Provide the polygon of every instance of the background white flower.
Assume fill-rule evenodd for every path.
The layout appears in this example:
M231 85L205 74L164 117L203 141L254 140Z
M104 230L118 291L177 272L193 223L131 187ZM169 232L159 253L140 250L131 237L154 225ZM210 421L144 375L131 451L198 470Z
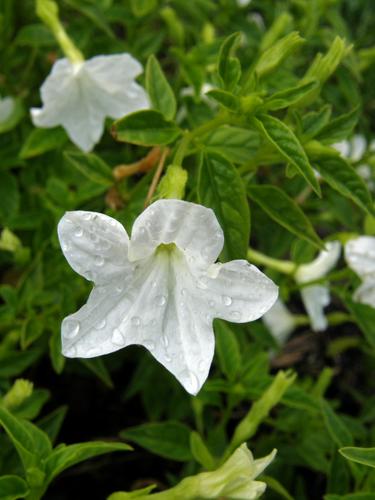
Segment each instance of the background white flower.
M356 272L363 282L354 293L353 298L358 302L375 307L375 237L365 236L361 236L347 242L345 246L345 258L350 268Z
M300 284L306 283L323 278L336 264L340 256L341 250L341 244L337 241L326 242L326 250L321 251L316 259L310 263L300 265L295 274L296 281ZM327 320L324 314L324 308L329 305L330 299L330 294L328 286L323 284L307 286L301 288L301 294L303 302L311 322L311 326L314 331L324 331L327 327Z
M288 309L282 301L279 298L270 309L264 315L262 319L272 335L280 345L284 344L291 333L292 333L296 326L294 315L290 313Z
M0 97L0 123L6 122L8 119L12 114L14 110L15 105L15 101L13 97L7 96L3 98Z
M73 63L67 59L61 59L55 62L51 72L41 87L41 95L43 107L39 109L31 108L31 114L34 125L48 128L60 125L64 127L72 141L84 151L90 151L103 135L105 117L117 119L132 112L149 107L147 95L144 89L134 80L142 71L142 65L129 54L106 55L94 57L88 61Z
M238 323L257 320L275 303L278 292L276 285L254 266L243 260L220 264L215 262L223 246L223 233L212 210L196 204L178 200L159 200L146 209L135 221L130 241L125 230L119 222L102 214L81 211L69 212L61 219L58 228L59 239L65 256L74 270L95 284L87 303L77 312L64 319L62 326L62 339L63 353L69 357L92 357L112 352L132 344L142 345L179 380L188 392L196 395L207 377L214 351L213 321L215 317Z

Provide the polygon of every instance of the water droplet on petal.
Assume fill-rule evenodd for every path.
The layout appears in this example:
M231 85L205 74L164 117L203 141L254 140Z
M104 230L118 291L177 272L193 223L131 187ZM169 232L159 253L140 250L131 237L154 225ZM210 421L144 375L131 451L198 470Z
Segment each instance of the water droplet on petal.
M115 226L117 225L117 221L113 219L110 219L109 224L110 222L110 225L114 227Z
M140 227L142 228L139 228L139 234L142 236L146 234L146 229L144 227Z
M101 320L96 326L96 329L101 330L99 329L103 329L106 325L106 319Z
M199 381L196 375L191 371L186 369L180 373L178 377L182 382L185 387L189 390L189 392L195 393L198 391L199 387Z
M210 249L207 247L205 247L201 250L201 254L204 259L207 259L209 257L210 253Z
M159 295L156 297L156 301L159 306L164 306L166 304L167 300L165 296L163 295Z
M68 252L70 249L70 245L68 243L64 242L62 242L62 249L64 252Z
M91 213L84 213L82 216L83 219L87 221L91 220L93 216Z
M74 320L69 320L71 321L66 322L67 328L64 332L64 336L67 338L71 339L77 336L79 332L80 328L80 324L78 321Z
M224 305L229 306L232 304L232 298L229 296L222 296L222 301Z
M201 289L207 289L207 283L208 281L206 277L201 277L197 282L197 287Z
M136 327L140 326L141 322L141 319L137 316L135 316L131 318L131 325Z
M237 321L241 319L241 313L238 311L232 311L230 314L231 319L235 320Z
M144 347L150 351L154 350L155 348L155 344L152 340L146 339L143 343Z
M99 236L95 233L91 233L90 236L91 241L95 243L99 241Z
M166 349L168 347L169 343L168 337L165 335L162 336L162 341Z
M154 288L156 288L158 284L157 281L153 280L155 281L152 281L151 286Z
M82 237L83 233L83 229L79 226L75 228L74 235L77 237Z
M95 258L95 265L99 267L103 266L104 264L104 259L101 255L97 255Z
M165 361L168 362L168 363L172 361L172 358L167 354L165 354L164 357Z
M184 288L182 288L181 291L181 295L184 296L187 294L187 290Z
M119 284L117 286L116 284L115 290L117 293L121 293L123 291L124 287L123 285Z
M115 328L112 333L112 335L111 339L112 343L118 346L122 346L124 342L124 338L123 335L118 328Z
M200 360L198 364L198 369L201 373L202 372L206 371L206 367L207 363L204 360Z

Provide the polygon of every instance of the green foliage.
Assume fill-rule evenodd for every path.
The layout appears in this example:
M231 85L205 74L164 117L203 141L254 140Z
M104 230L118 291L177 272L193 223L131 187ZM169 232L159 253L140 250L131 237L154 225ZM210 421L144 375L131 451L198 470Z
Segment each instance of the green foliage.
M301 285L296 282L297 265L313 262L328 240L346 242L361 235L374 236L375 155L374 150L375 17L373 0L254 0L244 7L235 0L128 0L4 1L0 3L0 447L0 498L6 500L75 497L77 480L86 498L182 498L190 478L207 479L206 473L216 473L239 444L246 440L256 459L277 448L277 458L259 478L268 484L264 499L373 500L375 493L374 465L375 419L375 307L357 301L363 279L348 268L344 250L335 267L322 277ZM177 197L214 209L226 240L219 260L245 259L257 266L279 286L279 296L291 314L291 325L282 342L262 319L241 325L214 319L215 353L208 379L197 396L191 398L145 350L133 346L101 358L70 360L61 354L60 328L63 318L82 307L92 286L69 268L61 252L55 227L65 211L84 210L106 213L124 224L130 236L133 222L148 203L163 197ZM92 153L83 152L73 144L63 127L35 128L29 109L42 106L40 90L55 60L67 56L75 60L125 52L134 56L145 70L136 80L147 91L150 108L115 119L107 117L102 138ZM330 301L325 310L328 328L313 333L301 293L311 286L330 287ZM134 443L135 452L106 457L107 453L132 449L116 437ZM314 288L321 302L325 302L325 289ZM57 444L59 433L68 444ZM279 317L275 326L285 326Z

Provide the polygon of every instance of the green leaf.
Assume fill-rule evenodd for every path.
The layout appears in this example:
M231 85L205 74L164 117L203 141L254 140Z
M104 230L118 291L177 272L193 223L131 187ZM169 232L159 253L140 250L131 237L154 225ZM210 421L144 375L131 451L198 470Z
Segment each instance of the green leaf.
M242 363L240 349L236 336L230 328L225 322L216 319L214 323L215 337L216 341L215 346L217 352L221 370L230 381L234 381L242 367Z
M110 495L107 499L108 500L130 500L136 498L140 498L141 496L141 500L144 500L145 496L149 496L149 495L156 487L155 483L151 485L140 489L134 490L130 492L115 492Z
M348 138L352 133L358 121L360 114L360 108L359 106L345 114L343 114L336 118L332 120L324 126L317 136L316 139L325 144L331 144Z
M20 196L17 182L16 178L9 173L4 171L0 172L0 223L7 220L18 212L20 201Z
M372 199L367 187L363 180L349 163L339 156L332 157L320 158L314 165L327 183L334 189L346 197L351 199L355 203L363 210L372 215L374 214Z
M241 33L237 32L230 35L225 39L220 48L218 62L218 73L222 81L225 88L229 90L233 89L239 80L241 76L241 69L239 60L237 58L231 57L231 53L235 50L239 43L241 37Z
M174 141L181 133L181 131L174 122L166 120L162 114L158 111L152 110L143 110L128 115L121 119L113 123L112 133L115 139L121 142L126 142L134 144L146 146L165 145Z
M301 45L304 41L304 39L300 37L299 32L293 31L277 41L263 52L260 56L256 64L255 69L257 75L261 78L267 75L276 69L288 55Z
M347 459L367 466L375 468L375 448L348 447L339 448L339 452Z
M88 154L80 152L71 151L67 152L64 152L64 157L67 162L84 176L94 183L99 184L107 188L114 184L114 179L112 173L112 169L98 156L92 153Z
M0 423L8 435L16 449L20 457L26 472L30 469L36 469L43 472L42 459L45 459L52 452L52 446L46 434L28 421L17 418L4 408L0 406Z
M97 358L84 359L80 359L80 362L88 369L92 372L109 388L113 388L113 383L110 375L103 359L97 357Z
M146 70L146 89L154 109L161 112L167 120L173 120L176 112L176 100L172 89L169 84L159 63L153 54L151 55L147 61Z
M353 443L353 438L342 419L333 411L329 403L322 399L321 402L321 409L323 416L325 425L331 437L338 447L349 445Z
M286 193L276 186L266 185L253 185L249 184L247 188L248 195L254 201L274 220L293 234L311 243L321 249L325 246L316 233L312 225L309 220L300 208Z
M320 110L316 112L312 112L304 114L302 118L302 130L303 136L306 141L313 138L328 124L331 114L332 109L330 105L326 105Z
M21 478L17 476L13 475L5 475L0 478L0 484L1 500L14 500L27 498L26 497L29 492L28 484Z
M22 46L41 47L54 46L56 42L51 32L47 27L40 23L35 23L24 26L18 31L15 40L15 44Z
M49 456L45 461L46 478L46 482L49 483L58 475L63 471L70 467L90 458L117 451L128 451L133 449L130 446L124 443L116 442L109 442L93 441L91 442L79 443L67 446L63 444L58 446Z
M213 209L224 232L225 240L223 251L223 259L228 260L246 258L247 251L250 233L250 213L244 184L238 172L228 160L217 154L211 153L203 155L199 171L198 186L198 198L200 203Z
M344 294L341 294L341 297L349 311L353 316L355 320L365 337L370 346L375 350L375 309L368 305L355 302L348 296L344 296Z
M38 427L47 434L52 444L54 444L56 440L61 427L66 415L69 406L61 406L46 416L41 419L37 422Z
M190 429L182 423L171 421L160 423L150 423L132 427L120 432L120 436L135 443L153 453L163 457L178 461L187 461L193 459L190 447Z
M68 137L64 130L60 127L49 129L37 128L32 131L27 138L21 150L19 155L21 159L27 159L38 156L52 150L60 148L67 142Z
M285 108L297 103L308 93L314 88L318 86L318 81L312 81L307 83L306 83L290 88L277 92L272 95L265 101L264 105L265 109L270 110L277 110Z
M205 139L204 147L207 152L215 152L225 157L228 161L242 164L248 162L258 149L260 142L260 138L259 133L249 130L225 125L217 128Z
M42 352L36 349L22 352L16 351L0 351L0 377L4 378L17 376L30 366L41 356Z
M290 128L277 118L262 113L258 118L254 118L255 124L258 128L285 159L293 165L311 186L318 195L321 196L321 192L319 184L316 178L312 167L309 162L308 158L302 146L293 132Z
M198 432L192 431L190 435L190 446L192 454L195 460L205 468L209 470L215 467L215 460Z
M154 10L156 8L157 4L157 0L130 0L131 8L134 15L138 17L142 17L148 14Z
M206 95L210 97L223 106L231 111L238 111L240 108L240 102L239 98L234 95L230 92L218 89L214 89L207 92Z

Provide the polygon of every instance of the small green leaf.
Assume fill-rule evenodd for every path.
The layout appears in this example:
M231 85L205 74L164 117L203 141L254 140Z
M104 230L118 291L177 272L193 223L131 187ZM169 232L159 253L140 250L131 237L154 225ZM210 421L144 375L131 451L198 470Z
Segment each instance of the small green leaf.
M248 195L254 201L275 221L300 238L306 240L321 249L325 246L316 233L310 221L299 207L286 193L276 186L266 185L253 185L249 184L247 188Z
M29 488L26 482L20 477L13 475L5 475L0 477L0 484L1 500L12 500L23 499L27 496L29 492Z
M352 133L358 121L360 113L360 108L359 106L345 114L343 114L336 118L332 120L327 124L323 128L315 138L324 144L331 144L348 138Z
M92 372L109 388L113 388L113 383L110 375L103 359L96 357L98 358L85 359L81 359L80 362L88 369Z
M277 110L285 108L297 103L301 99L314 88L318 87L318 82L314 81L306 83L290 88L277 92L272 95L266 100L264 105L265 109L270 110Z
M43 472L42 460L49 456L52 450L51 444L46 434L28 421L15 417L3 407L0 406L0 423L8 435L16 449L20 457L26 472L30 469L35 469Z
M208 154L204 154L200 166L198 182L198 200L204 205L213 209L224 232L225 238L223 253L224 260L229 260L241 258L246 258L250 231L250 213L244 184L238 172L228 160L217 154L212 153Z
M0 134L8 132L16 127L23 117L25 112L23 104L20 98L8 98L13 99L13 102L10 114L6 113L6 116L0 120ZM2 99L0 98L0 107L2 102L4 102L6 98Z
M251 130L235 127L225 125L217 128L205 139L204 146L205 150L209 152L215 152L225 157L228 161L242 164L248 162L251 157L255 154L259 147L260 141L259 133Z
M225 322L216 319L214 323L215 336L216 340L215 347L217 352L221 370L230 381L234 381L242 367L242 363L240 349L236 336L230 328Z
M370 346L375 350L375 309L368 305L355 302L348 296L344 296L342 293L342 298L345 304L349 311L354 317L355 320L365 337Z
M234 95L230 92L218 89L213 89L206 93L207 96L213 98L217 102L223 106L231 111L238 111L240 108L240 102L239 98Z
M304 43L304 39L300 37L299 32L293 31L277 41L260 55L259 59L256 64L255 68L256 74L260 77L266 76L278 67L286 57L303 43Z
M302 118L302 133L305 140L306 141L313 138L328 124L331 114L332 109L330 105L326 105L317 112L312 112L304 114Z
M156 8L157 4L157 0L130 0L131 8L134 15L138 17L142 17L148 14L154 10Z
M41 356L42 352L39 350L33 349L35 350L30 349L27 351L0 351L0 377L4 378L17 376L21 374L24 370L30 366Z
M169 422L144 424L126 429L119 434L123 438L132 441L153 453L163 457L178 461L187 461L192 459L192 454L190 448L190 430L187 426L178 422L170 421Z
M278 119L269 115L263 114L253 120L258 128L287 161L291 163L299 172L311 186L318 195L321 196L321 192L319 184L316 178L312 167L309 162L308 158L302 146L293 132L288 126Z
M338 447L349 445L353 443L353 438L342 419L333 411L329 403L322 399L321 402L321 409L323 416L325 425L331 437Z
M181 133L181 131L174 122L166 120L160 112L153 110L143 110L128 115L121 119L114 122L112 132L115 139L121 142L126 142L134 144L146 146L165 145L174 141Z
M57 438L59 432L68 410L68 406L61 406L52 412L41 419L37 423L38 427L47 434L52 444L54 444Z
M229 90L233 89L239 80L241 76L241 68L239 60L236 58L231 56L231 54L237 47L239 43L241 37L240 33L237 32L230 35L225 39L220 48L218 62L218 73L222 81L225 88Z
M153 54L151 55L147 61L146 70L146 89L154 109L161 112L167 120L173 120L176 112L176 100L173 91L170 86L159 63Z
M371 467L375 468L375 448L348 447L339 448L339 452L347 459Z
M204 468L209 470L215 467L215 460L198 432L192 431L190 435L190 446L192 454L196 461L204 467Z
M363 180L349 163L339 156L328 156L325 158L321 158L314 164L325 181L334 189L357 204L361 209L372 215L374 213L371 196Z
M116 442L109 442L93 441L91 442L79 443L67 446L63 444L61 444L56 448L53 451L45 461L46 479L47 484L51 482L55 477L68 468L90 458L117 451L128 451L133 449L130 446L124 443Z
M68 141L68 137L64 130L60 127L49 129L38 128L33 130L32 131L27 138L21 150L19 155L21 159L27 159L38 156L52 150L60 148Z
M64 152L64 157L68 163L70 165L76 169L83 175L94 183L107 187L109 187L114 184L114 180L111 168L98 156L92 153L88 154L80 152L70 151L68 152Z
M18 185L16 178L9 173L4 171L0 172L0 223L7 220L18 212L20 201L20 196L19 192Z

